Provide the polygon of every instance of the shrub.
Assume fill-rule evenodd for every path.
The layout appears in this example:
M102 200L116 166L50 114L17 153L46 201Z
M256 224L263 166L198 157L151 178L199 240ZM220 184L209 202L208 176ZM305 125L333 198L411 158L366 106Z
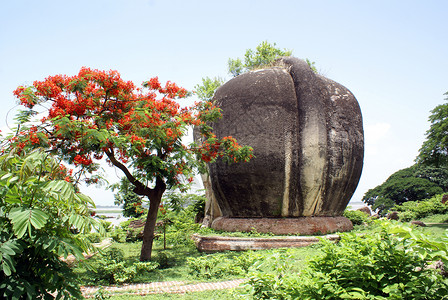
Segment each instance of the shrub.
M0 154L0 299L52 299L56 293L59 298L78 298L82 297L74 272L60 257L66 258L70 255L74 255L76 259L84 259L82 253L92 250L91 242L84 237L95 228L103 233L101 225L91 217L89 211L94 204L90 198L78 192L74 186L64 176L65 167L61 165L47 153L42 150L36 150L28 153L24 150L15 153L13 148ZM72 234L77 231L81 234Z
M161 251L157 251L157 255L155 259L159 266L159 269L165 269L171 267L175 260L170 252L163 250L159 250Z
M124 243L126 242L127 232L121 228L116 228L110 233L110 237L116 242L120 243Z
M123 251L118 248L110 247L102 253L101 257L92 263L91 268L91 284L118 284L131 282L138 274L145 272L150 272L158 268L159 264L155 262L138 262L130 263L125 261Z
M409 244L406 239L397 237L390 234L391 230L387 231L383 228L379 233L366 235L342 234L341 241L335 244L326 240L322 240L321 254L313 258L308 262L308 266L300 273L292 273L286 268L276 268L268 272L262 272L254 273L249 282L253 299L448 299L448 285L437 271L427 268L426 259L416 251L409 251Z
M183 210L179 212L170 211L168 210L166 215L163 217L165 220L169 220L166 227L166 243L173 245L184 245L194 247L194 243L191 239L192 234L198 231L201 225L194 222L195 214L193 205L190 205Z
M400 205L396 205L393 209L399 212L399 216L400 220L405 221L409 221L415 219L419 219L435 214L443 214L448 213L448 205L441 202L443 194L424 200L420 201L412 201L406 202Z
M92 243L97 243L101 242L103 235L102 235L97 232L93 232L86 235L86 236L88 240Z
M369 221L369 216L365 213L361 211L355 210L345 210L343 216L349 219L353 224L354 225L361 225Z
M262 255L251 251L248 251L236 256L223 253L212 254L194 258L188 258L187 263L192 275L198 278L210 279L215 278L220 278L226 275L245 276L256 262L262 258Z

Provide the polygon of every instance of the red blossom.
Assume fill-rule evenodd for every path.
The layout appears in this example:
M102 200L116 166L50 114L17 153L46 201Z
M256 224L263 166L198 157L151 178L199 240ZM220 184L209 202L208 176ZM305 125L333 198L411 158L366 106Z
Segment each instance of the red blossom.
M96 160L102 159L104 153L113 154L118 161L125 164L129 161L134 165L141 176L146 176L149 182L159 176L173 184L192 179L190 176L193 158L197 157L205 162L210 162L219 157L226 156L237 161L246 159L238 153L242 148L233 137L217 138L209 129L204 132L204 142L198 146L183 145L181 139L187 126L201 126L220 116L220 110L210 102L199 102L192 106L182 108L177 101L188 94L186 90L169 81L163 87L157 76L143 83L143 88L136 88L132 82L123 80L117 71L104 71L83 67L76 76L57 75L48 77L41 81L35 81L31 87L18 87L13 93L25 107L31 108L37 103L44 103L49 109L47 114L41 118L41 124L17 135L11 142L19 151L27 147L47 146L52 150L59 153L70 162L79 167L89 166ZM154 164L148 164L148 158L158 157ZM72 176L72 170L68 170L68 177ZM89 171L95 168L89 167Z

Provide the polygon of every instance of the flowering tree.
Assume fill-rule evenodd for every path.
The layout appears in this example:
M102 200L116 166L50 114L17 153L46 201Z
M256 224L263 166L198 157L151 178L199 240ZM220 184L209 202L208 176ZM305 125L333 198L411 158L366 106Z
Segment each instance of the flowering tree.
M188 92L171 82L161 85L157 77L143 83L141 87L137 87L130 81L123 81L117 71L101 71L83 67L77 75L71 77L62 75L51 76L42 81L35 81L32 86L18 88L13 92L22 105L29 109L21 113L22 118L37 114L34 109L38 105L46 108L44 116L38 123L20 130L10 142L20 149L27 147L44 147L76 168L73 176L77 182L83 177L89 183L98 181L98 166L97 161L105 157L109 163L121 170L134 188L134 193L149 198L149 208L146 221L140 260L149 260L151 256L154 232L158 209L163 193L167 188L176 187L182 188L191 181L194 170L204 164L220 158L232 162L248 161L251 157L252 149L247 146L241 147L233 137L216 138L208 124L221 117L221 111L209 101L198 102L190 107L182 108L175 100L188 96ZM202 137L202 144L193 143L186 145L181 140L190 126L199 126Z

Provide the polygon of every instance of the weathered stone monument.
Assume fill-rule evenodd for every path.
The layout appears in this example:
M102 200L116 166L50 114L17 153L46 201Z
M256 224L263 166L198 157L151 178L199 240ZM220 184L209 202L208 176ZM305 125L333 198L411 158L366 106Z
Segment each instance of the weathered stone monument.
M351 230L353 224L342 215L357 186L363 166L364 143L361 111L354 95L345 87L312 71L306 62L293 57L285 57L278 60L273 67L252 71L231 79L217 90L214 97L215 104L222 109L223 118L212 125L218 137L232 135L240 144L253 146L255 158L249 162L229 165L219 160L210 166L209 198L215 199L210 208L217 204L222 216L211 221L212 228L228 231L247 231L270 232L276 234L312 234Z

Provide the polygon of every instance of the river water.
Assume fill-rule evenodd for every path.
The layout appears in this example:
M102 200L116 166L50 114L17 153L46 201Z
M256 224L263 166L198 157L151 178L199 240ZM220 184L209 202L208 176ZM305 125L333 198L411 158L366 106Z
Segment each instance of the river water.
M128 220L130 218L124 217L122 216L121 212L116 212L122 209L116 206L102 206L104 207L99 207L95 210L98 211L97 215L102 215L107 217L105 220L112 223L114 226L118 226L121 222ZM362 207L366 206L366 204L360 201L353 201L355 202L350 202L348 205L348 209L351 210L356 210Z

